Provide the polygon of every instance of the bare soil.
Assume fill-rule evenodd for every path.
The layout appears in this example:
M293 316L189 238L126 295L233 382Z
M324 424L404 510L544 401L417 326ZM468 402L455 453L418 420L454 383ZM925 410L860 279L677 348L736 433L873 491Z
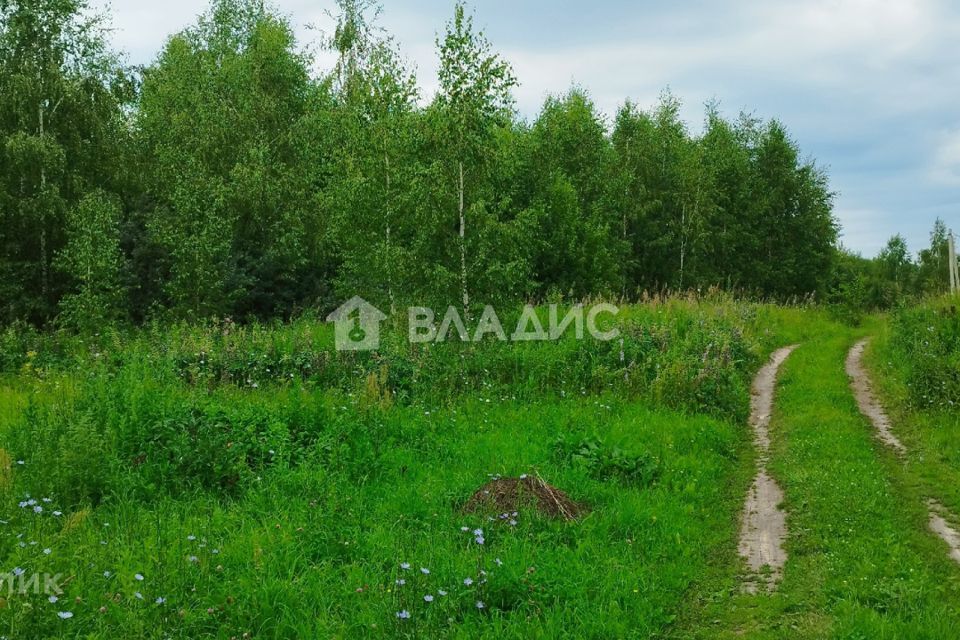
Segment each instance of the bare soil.
M889 419L873 392L870 381L862 362L863 354L869 340L863 340L854 345L849 353L846 363L846 370L851 379L851 385L861 412L870 419L875 428L878 438L893 449L900 455L905 455L906 449L892 431Z
M945 508L934 500L928 501L928 506L930 513L929 527L935 533L947 544L950 550L948 556L960 564L960 535L940 513L947 513Z
M780 507L784 497L783 492L766 470L770 444L769 429L774 400L777 375L780 367L787 358L798 346L794 345L776 351L772 356L770 362L759 371L753 383L750 420L759 454L758 471L747 497L742 519L739 553L745 559L750 572L745 578L742 589L749 593L756 593L763 587L773 591L782 577L782 571L787 559L787 554L783 546L787 535L786 514Z

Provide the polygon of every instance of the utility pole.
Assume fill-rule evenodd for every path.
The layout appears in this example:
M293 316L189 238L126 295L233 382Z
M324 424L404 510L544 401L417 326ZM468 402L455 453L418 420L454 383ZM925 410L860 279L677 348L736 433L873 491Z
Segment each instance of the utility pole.
M948 236L949 271L950 275L950 290L951 294L957 294L960 290L960 273L958 273L958 265L955 238L951 229Z

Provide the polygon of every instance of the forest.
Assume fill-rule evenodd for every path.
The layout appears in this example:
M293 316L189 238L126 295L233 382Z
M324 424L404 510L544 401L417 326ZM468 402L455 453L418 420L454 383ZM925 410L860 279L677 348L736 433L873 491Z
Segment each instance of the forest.
M548 98L533 121L518 116L510 93L520 80L473 22L472 11L459 3L437 41L440 88L435 96L422 96L397 43L376 25L379 8L367 0L339 0L336 30L321 41L337 58L334 68L318 72L285 18L258 0L215 0L192 27L171 36L150 65L134 69L108 44L106 18L93 13L85 0L4 0L0 13L0 322L83 329L155 319L286 319L358 294L378 304L568 300L595 295L635 300L656 292L723 288L749 297L780 300L808 297L884 306L903 294L935 290L945 258L945 229L938 225L931 248L915 259L898 237L878 259L864 259L841 249L827 171L803 153L783 123L746 113L729 120L711 103L698 134L680 118L680 101L667 90L649 110L626 100L612 119L599 112L584 89L576 86Z

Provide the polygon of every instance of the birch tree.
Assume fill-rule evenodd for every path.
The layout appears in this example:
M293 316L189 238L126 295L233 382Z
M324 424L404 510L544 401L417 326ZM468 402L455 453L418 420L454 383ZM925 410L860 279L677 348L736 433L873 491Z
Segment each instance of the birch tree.
M509 64L494 53L483 32L474 29L472 16L468 15L463 4L459 3L455 7L454 18L448 23L444 37L438 40L440 59L439 79L441 88L436 100L446 128L449 132L449 151L456 197L461 295L465 314L469 316L469 304L467 219L470 181L478 178L487 160L485 151L490 145L494 127L507 116L512 105L511 90L517 83Z
M86 193L95 188L115 189L124 155L121 149L126 138L121 106L133 96L129 77L106 46L104 22L81 0L0 0L0 199L0 288L10 305L1 313L43 322L52 317L56 303L66 290L67 281L52 277L53 258L66 242L65 214Z
M196 25L170 39L156 64L146 70L137 122L148 164L148 192L155 203L150 222L151 236L171 255L171 270L166 289L179 314L203 317L226 314L267 316L289 313L306 270L310 227L315 213L307 202L314 171L303 164L300 139L313 91L308 72L309 59L297 51L292 29L283 19L266 11L258 0L217 0Z
M338 283L344 297L361 294L371 300L385 299L393 310L397 307L397 278L403 275L408 251L405 241L410 232L405 203L414 162L410 128L417 92L415 78L405 67L394 41L372 24L379 12L378 5L360 0L339 0L338 26L330 44L339 55L333 74L343 150L338 157L335 211L338 243L342 260Z

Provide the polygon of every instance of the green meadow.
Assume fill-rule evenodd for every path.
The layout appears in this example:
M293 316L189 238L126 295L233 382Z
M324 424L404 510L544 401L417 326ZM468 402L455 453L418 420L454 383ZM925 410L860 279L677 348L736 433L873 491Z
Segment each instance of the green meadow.
M555 342L407 344L402 327L388 327L380 352L352 354L333 351L331 327L308 319L285 325L238 327L223 323L79 338L7 332L0 409L0 565L5 575L0 632L10 638L577 637L948 637L960 618L960 568L943 562L942 543L924 530L920 485L957 472L955 449L927 433L927 412L903 400L902 410L912 417L905 440L943 448L933 471L919 461L904 468L877 444L857 412L842 369L845 352L856 336L879 332L875 361L902 323L878 319L857 330L840 325L821 309L743 304L719 299L657 301L624 309L619 320L623 343L564 337ZM750 379L775 346L790 343L803 345L785 366L773 429L772 472L785 487L790 533L784 582L777 594L743 595L738 586L744 568L736 552L741 507L756 462L747 421ZM558 519L526 502L506 512L468 511L469 498L493 479L539 477L584 507L577 520ZM58 576L58 594L29 586L34 574ZM897 390L899 372L878 365L886 384ZM953 482L940 499L956 507Z

